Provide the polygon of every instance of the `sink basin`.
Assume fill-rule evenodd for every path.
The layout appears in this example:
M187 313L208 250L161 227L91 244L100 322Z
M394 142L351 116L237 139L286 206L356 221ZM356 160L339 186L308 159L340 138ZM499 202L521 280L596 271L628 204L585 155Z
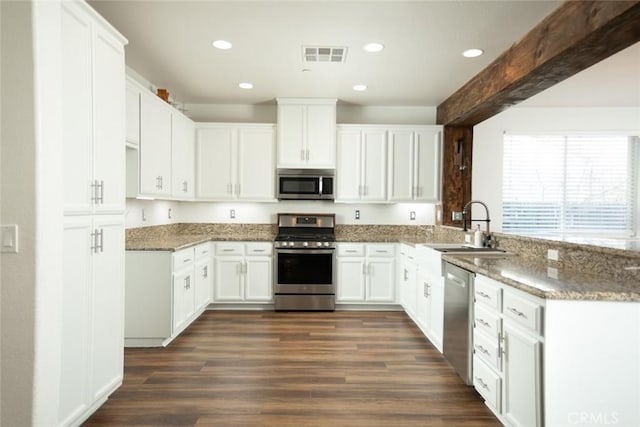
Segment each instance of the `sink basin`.
M460 255L467 254L477 256L500 255L509 255L509 253L501 249L485 247L477 247L456 243L450 244L444 243L435 243L433 244L426 244L423 246L431 248L448 255L452 255L456 254Z

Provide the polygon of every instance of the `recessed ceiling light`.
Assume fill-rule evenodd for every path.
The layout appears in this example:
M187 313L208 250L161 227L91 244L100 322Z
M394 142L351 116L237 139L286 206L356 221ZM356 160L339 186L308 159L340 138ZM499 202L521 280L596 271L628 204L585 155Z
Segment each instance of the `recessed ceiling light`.
M241 84L240 82L238 86L243 89L251 89L253 88L253 84L248 82L242 82Z
M372 43L365 44L363 48L365 51L373 53L382 51L384 48L384 44L374 42Z
M464 57L471 58L477 57L483 54L485 52L481 49L473 48L474 49L469 49L464 51L462 54Z
M367 90L367 85L362 84L358 84L353 86L353 90L358 91L363 91Z
M223 40L217 40L212 43L212 45L215 47L219 49L226 50L231 48L233 46L232 45L229 41Z

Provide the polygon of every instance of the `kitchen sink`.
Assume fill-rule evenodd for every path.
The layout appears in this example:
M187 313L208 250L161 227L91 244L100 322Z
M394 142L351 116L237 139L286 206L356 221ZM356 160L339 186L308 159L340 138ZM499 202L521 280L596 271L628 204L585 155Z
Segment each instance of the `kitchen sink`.
M506 251L501 249L486 247L478 247L455 243L435 243L433 244L424 244L425 247L431 248L448 255L471 255L475 256L508 255L510 254Z

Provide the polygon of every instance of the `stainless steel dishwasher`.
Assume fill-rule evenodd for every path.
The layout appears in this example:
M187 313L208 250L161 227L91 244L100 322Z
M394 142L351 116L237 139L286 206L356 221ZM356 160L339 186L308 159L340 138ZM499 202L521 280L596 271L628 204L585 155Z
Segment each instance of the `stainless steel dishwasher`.
M472 385L472 362L473 336L472 332L473 288L474 273L461 268L449 263L445 262L444 267L445 287L444 312L443 352L445 357L467 385Z

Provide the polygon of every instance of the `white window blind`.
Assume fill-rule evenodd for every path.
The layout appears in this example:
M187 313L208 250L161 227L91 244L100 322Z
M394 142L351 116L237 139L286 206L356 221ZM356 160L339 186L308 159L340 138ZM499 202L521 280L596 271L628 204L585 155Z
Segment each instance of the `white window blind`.
M533 235L554 235L577 234L631 236L635 233L637 213L638 146L637 137L594 135L516 135L506 134L504 140L503 197L503 232Z

